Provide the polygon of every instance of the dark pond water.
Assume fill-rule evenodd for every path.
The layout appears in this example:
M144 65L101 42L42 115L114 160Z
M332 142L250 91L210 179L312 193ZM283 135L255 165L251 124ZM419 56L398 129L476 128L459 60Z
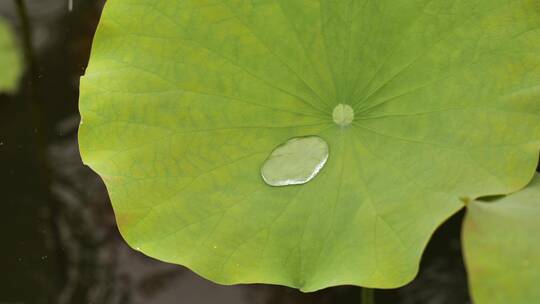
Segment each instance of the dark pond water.
M307 295L286 287L261 285L222 286L206 281L185 268L153 260L129 248L119 235L105 188L98 176L81 164L76 135L79 118L77 109L79 77L83 74L87 63L92 39L103 4L103 0L73 0L73 10L68 10L69 0L24 0L29 17L33 64L28 67L17 92L11 95L0 95L0 192L1 213L0 226L0 303L118 304L123 303L165 304L174 303L200 304L219 303L249 304L330 303L361 303L360 288L349 286L331 288ZM421 272L415 281L399 290L376 290L376 303L464 304L469 302L466 277L462 261L459 234L463 214L459 213L442 226L430 242L422 262ZM0 0L0 14L11 22L21 41L25 39L22 23L14 4L17 0Z

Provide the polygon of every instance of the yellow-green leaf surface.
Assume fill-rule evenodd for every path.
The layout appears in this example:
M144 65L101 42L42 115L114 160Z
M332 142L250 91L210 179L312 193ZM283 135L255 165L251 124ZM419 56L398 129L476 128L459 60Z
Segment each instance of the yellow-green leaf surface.
M0 92L13 91L16 87L21 71L21 64L19 55L14 38L13 34L5 21L0 18Z
M486 202L476 201L469 204L463 228L463 239L464 253L472 295L476 304L505 304L509 303L522 304L540 303L540 243L538 238L540 234L540 175L538 174L529 186L523 190L493 202Z
M81 80L81 114L80 144L83 160L101 175L107 185L121 233L130 245L148 255L169 262L185 265L208 279L225 284L253 282L280 284L311 291L343 283L382 288L402 286L415 277L422 251L436 227L463 206L460 198L512 192L524 186L534 173L540 141L540 2L533 0L381 0L321 1L307 0L108 0L95 39L87 75ZM329 158L320 173L305 185L269 187L259 173L269 154L291 137L319 136L329 144Z

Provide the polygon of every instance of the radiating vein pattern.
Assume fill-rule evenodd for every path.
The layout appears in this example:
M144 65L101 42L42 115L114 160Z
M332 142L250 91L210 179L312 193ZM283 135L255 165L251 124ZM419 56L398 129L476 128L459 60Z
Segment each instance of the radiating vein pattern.
M87 73L81 80L81 116L80 143L83 160L105 179L120 230L130 245L158 259L187 266L204 277L225 284L255 282L288 285L308 292L344 283L384 289L404 285L414 278L423 249L437 226L462 207L461 198L514 192L528 183L537 164L540 134L540 2L533 0L112 0L107 3L96 36ZM328 144L329 156L322 170L307 184L271 188L260 176L261 167L275 148L292 138L318 137Z

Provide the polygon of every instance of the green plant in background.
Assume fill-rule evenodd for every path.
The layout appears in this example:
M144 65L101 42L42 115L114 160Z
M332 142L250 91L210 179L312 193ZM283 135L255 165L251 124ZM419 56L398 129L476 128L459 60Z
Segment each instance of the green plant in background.
M155 258L187 266L203 276L221 284L256 282L286 285L308 292L345 283L376 288L395 288L410 282L416 275L422 251L435 229L468 202L483 196L516 192L529 182L537 165L540 142L540 31L540 1L478 0L459 1L431 0L329 1L296 0L248 1L111 0L107 3L97 33L87 74L81 81L81 114L80 143L83 160L102 176L108 188L120 231L131 246ZM270 153L293 137L316 136L328 144L329 156L320 172L306 184L275 187L267 185L259 173ZM472 215L480 203L472 202ZM297 155L284 163L294 164ZM524 235L534 242L534 234ZM532 291L529 299L539 299ZM468 258L469 268L476 259ZM537 272L540 265L530 262ZM472 288L483 288L473 281Z
M540 244L537 240L540 229L540 177L538 173L527 189L489 203L479 201L470 203L463 227L463 240L465 261L467 266L473 298L479 303L536 303L540 301Z
M21 59L18 52L13 34L4 20L0 18L0 92L10 92L16 89L22 67Z

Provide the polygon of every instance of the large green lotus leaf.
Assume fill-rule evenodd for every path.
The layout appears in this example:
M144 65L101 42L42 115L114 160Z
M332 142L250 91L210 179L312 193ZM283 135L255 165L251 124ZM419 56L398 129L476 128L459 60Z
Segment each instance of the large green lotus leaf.
M257 282L288 285L306 291L343 284L388 288L404 285L415 277L423 249L436 227L463 206L461 199L515 191L529 182L537 162L540 135L540 2L534 0L350 0L153 0L108 0L96 37L87 74L82 80L80 108L83 120L79 135L83 160L102 176L109 191L120 230L129 244L152 257L186 266L205 277L223 284ZM306 185L272 187L265 184L259 170L272 150L294 136L320 135L329 144L330 156L322 171ZM332 111L339 103L351 105L355 111L354 123L344 127L333 122Z
M489 203L476 201L469 204L463 227L463 237L464 255L467 267L472 296L477 304L500 304L514 303L519 304L540 303L540 243L538 239L540 228L540 174L537 174L532 183L522 191L512 194L494 202Z
M14 38L7 24L0 17L0 92L8 91L13 91L16 87L21 71L21 63Z

